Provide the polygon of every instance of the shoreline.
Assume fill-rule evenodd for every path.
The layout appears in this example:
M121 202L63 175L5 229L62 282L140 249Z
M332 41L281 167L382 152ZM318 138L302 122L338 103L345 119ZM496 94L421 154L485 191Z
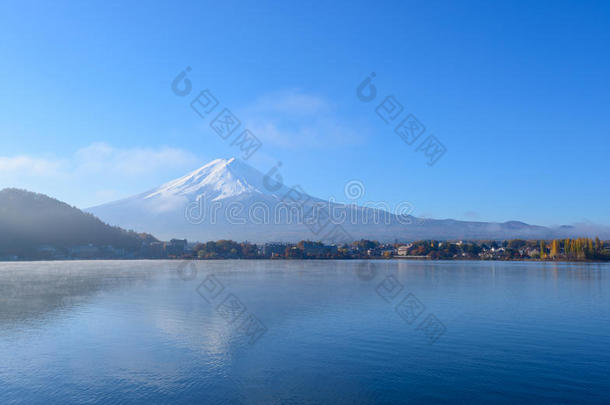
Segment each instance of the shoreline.
M339 261L343 262L356 261L401 261L444 262L468 262L531 263L566 264L601 264L610 263L608 260L545 260L523 259L500 260L490 259L480 260L468 258L462 259L436 259L421 257L410 257L385 258L380 257L358 258L309 258L305 259L301 258L296 259L260 258L235 258L213 259L177 258L110 258L74 259L40 260L33 259L13 260L0 260L0 264L9 263L35 263L88 262L102 261L107 262L126 262L149 261L161 261L174 262L189 261L206 262L229 261L286 261L290 262L301 261L305 262L310 261Z

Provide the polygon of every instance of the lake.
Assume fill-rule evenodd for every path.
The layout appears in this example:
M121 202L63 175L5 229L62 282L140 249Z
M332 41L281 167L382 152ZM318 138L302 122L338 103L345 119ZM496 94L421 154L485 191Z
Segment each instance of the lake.
M356 261L244 261L117 261L0 263L0 404L262 404L537 403L610 403L610 265L518 262Z

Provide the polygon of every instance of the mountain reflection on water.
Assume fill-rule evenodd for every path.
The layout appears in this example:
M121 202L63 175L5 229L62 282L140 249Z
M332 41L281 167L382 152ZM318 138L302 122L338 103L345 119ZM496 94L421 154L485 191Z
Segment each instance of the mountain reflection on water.
M258 261L237 260L184 263L176 261L111 261L0 263L0 404L94 403L113 404L130 403L229 403L248 404L301 403L366 404L491 402L496 403L607 403L610 336L610 296L607 264L507 262L363 261ZM249 315L260 321L264 329L253 343L241 324ZM434 340L422 324L432 315L443 328Z

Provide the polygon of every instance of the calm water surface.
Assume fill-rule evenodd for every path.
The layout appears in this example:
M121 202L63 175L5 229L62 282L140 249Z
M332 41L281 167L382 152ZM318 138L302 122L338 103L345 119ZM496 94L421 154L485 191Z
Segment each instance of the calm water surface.
M180 267L171 261L0 263L0 404L226 404L321 404L480 403L610 403L610 265L594 264L380 261L208 261Z

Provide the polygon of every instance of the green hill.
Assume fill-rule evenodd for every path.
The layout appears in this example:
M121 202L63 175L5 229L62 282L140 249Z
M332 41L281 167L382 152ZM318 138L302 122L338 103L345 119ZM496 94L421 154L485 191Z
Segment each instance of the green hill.
M2 189L0 193L0 257L13 255L33 258L40 256L40 252L54 249L63 254L69 254L70 249L85 246L104 247L113 252L120 251L131 253L139 251L144 243L156 241L151 235L137 233L108 225L104 223L94 216L53 198L40 194L18 189Z

